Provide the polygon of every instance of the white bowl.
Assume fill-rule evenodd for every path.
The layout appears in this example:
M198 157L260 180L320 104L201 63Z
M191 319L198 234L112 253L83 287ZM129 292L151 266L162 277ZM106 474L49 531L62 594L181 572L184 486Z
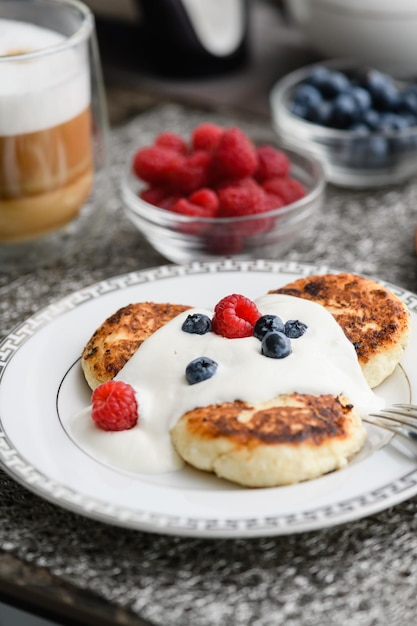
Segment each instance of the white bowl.
M417 56L417 2L413 0L345 0L287 0L287 10L312 46L318 51L329 57L341 57L350 58L369 64L398 76L407 76L415 73Z

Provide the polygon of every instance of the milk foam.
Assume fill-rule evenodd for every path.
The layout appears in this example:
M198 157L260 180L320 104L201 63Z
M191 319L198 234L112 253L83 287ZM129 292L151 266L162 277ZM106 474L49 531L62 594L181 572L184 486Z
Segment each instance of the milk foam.
M308 325L307 333L292 341L292 354L280 360L261 355L261 343L257 338L228 339L211 332L204 335L189 334L182 331L181 326L190 311L186 311L164 326L145 341L115 378L132 384L137 394L140 418L137 426L130 430L121 432L107 432L99 430L92 421L89 408L75 416L71 424L72 435L81 447L112 466L135 472L153 473L175 470L182 465L171 444L169 430L185 412L199 406L236 400L259 402L269 400L282 393L293 393L346 395L363 416L384 406L384 401L371 391L364 377L354 349L331 314L320 305L310 301L279 294L270 294L257 300L257 305L262 314L278 314L283 320L298 319ZM198 356L208 356L219 364L213 378L190 386L184 376L186 365ZM212 311L196 309L190 312L199 312L212 316Z
M16 51L32 52L49 48L65 41L65 37L59 33L24 22L0 19L0 136L10 136L38 131L56 126L73 118L87 108L90 102L89 69L86 43L81 43L75 48L70 48L37 58L12 62L7 60L7 55Z

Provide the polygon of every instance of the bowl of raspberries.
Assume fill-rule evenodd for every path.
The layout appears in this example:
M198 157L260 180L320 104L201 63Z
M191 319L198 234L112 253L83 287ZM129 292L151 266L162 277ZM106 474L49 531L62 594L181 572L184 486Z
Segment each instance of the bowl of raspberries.
M390 75L377 69L341 60L335 60L304 67L289 74L279 81L271 91L270 102L274 126L282 143L294 149L301 147L313 156L319 159L323 165L327 181L337 185L353 188L369 188L401 183L417 174L417 84L407 83L396 80Z
M299 151L284 150L277 145L275 137L262 141L255 141L237 126L225 127L209 122L203 122L193 128L188 138L172 131L161 131L150 145L137 147L129 160L122 179L121 190L126 214L147 240L163 256L176 264L222 256L232 256L242 259L259 258L277 258L291 247L322 202L325 184L322 166L317 160Z

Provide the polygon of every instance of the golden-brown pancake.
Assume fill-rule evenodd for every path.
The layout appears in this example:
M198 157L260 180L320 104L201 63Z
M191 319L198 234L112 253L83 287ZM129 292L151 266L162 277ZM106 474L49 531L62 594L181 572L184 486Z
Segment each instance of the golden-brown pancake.
M236 401L197 408L184 414L171 430L173 444L182 458L196 468L207 471L242 485L253 487L267 487L290 484L314 478L345 466L350 458L361 449L366 438L366 431L358 414L345 397L328 395L314 396L294 393L279 396L270 401L252 405L241 401Z
M369 385L375 387L391 374L400 360L409 338L411 320L407 307L393 292L375 281L349 273L338 273L309 276L299 279L280 288L272 290L269 293L281 293L303 298L317 302L329 310L343 329L347 337L355 347L359 362Z
M92 389L112 378L118 373L145 339L177 315L191 307L185 305L166 303L141 302L130 304L121 308L105 320L92 336L82 352L81 363L84 374L89 385Z

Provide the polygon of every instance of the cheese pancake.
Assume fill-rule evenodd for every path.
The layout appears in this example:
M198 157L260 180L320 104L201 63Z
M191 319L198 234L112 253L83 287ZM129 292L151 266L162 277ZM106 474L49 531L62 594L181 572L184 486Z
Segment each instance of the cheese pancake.
M409 338L411 320L407 307L397 296L388 289L375 281L349 273L316 275L301 278L278 289L268 292L292 295L317 302L326 308L335 318L355 348L361 367L369 385L375 387L391 374L400 360Z
M270 401L251 405L247 402L237 401L197 408L184 414L171 430L172 441L179 455L187 462L198 469L213 472L218 476L247 487L267 487L291 484L314 478L345 466L350 458L362 448L366 438L366 431L358 414L344 396L322 395L318 396L293 393L279 396Z
M161 327L176 316L191 307L184 305L167 303L141 302L130 304L121 308L104 321L94 333L86 345L82 353L81 363L84 374L91 390L108 380L113 379L142 343L146 339Z

